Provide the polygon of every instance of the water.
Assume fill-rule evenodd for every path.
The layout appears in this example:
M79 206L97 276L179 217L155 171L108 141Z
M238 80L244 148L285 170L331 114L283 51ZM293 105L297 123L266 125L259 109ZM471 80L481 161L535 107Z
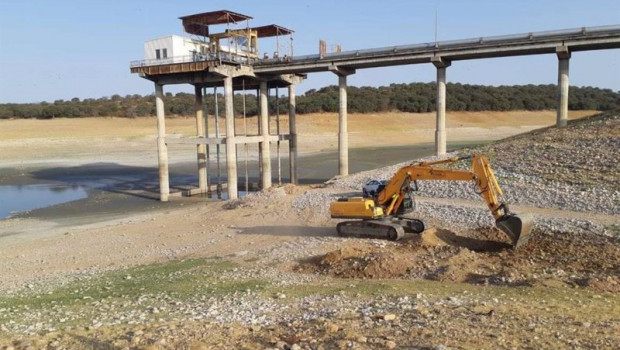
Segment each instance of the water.
M158 192L157 172L155 168L131 167L114 164L110 165L98 165L64 169L58 174L42 172L34 175L37 179L45 181L63 182L67 185L12 185L0 186L0 219L19 213L85 198L94 190L129 194L138 191ZM349 172L353 173L398 163L434 154L434 144L429 143L412 146L374 147L353 149L349 149ZM300 183L320 183L336 175L338 171L338 152L323 152L301 157L298 162L298 171ZM195 163L189 163L182 166L175 164L171 165L171 186L187 184L196 185ZM252 182L258 182L258 163L250 160L248 168ZM473 147L481 142L457 142L448 144L449 148ZM282 175L284 183L288 181L288 159L282 159ZM216 170L212 165L209 171L211 184L217 183ZM238 185L244 185L244 170L240 160ZM276 184L277 166L276 160L272 158L272 174ZM226 181L226 164L222 161L222 182ZM221 199L227 199L227 191L223 189ZM219 200L214 192L210 200ZM238 196L243 198L246 194L242 191Z
M83 186L49 185L44 185L26 185L0 186L0 220L17 213L50 206L85 198L89 196Z

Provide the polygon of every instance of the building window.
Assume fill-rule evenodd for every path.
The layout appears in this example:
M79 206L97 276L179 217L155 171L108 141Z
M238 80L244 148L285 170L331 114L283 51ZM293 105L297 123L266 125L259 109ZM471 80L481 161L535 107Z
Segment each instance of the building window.
M160 50L158 49L155 50L156 55L156 59L161 59Z
M162 51L163 60L164 59L168 58L167 57L167 50L165 47Z

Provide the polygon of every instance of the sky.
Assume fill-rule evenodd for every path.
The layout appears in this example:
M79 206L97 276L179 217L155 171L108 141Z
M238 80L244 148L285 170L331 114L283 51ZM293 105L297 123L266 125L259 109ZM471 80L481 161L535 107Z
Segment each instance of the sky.
M437 13L437 37L440 41L583 27L620 24L620 0L531 0L511 1L489 0L401 0L379 1L357 0L323 1L290 0L252 1L187 0L179 1L149 0L0 0L0 103L20 103L105 97L113 95L150 94L154 92L153 83L129 72L130 61L143 59L143 45L146 40L172 34L183 35L179 16L224 9L252 16L251 26L277 24L294 30L294 55L317 54L319 39L327 40L328 46L340 44L344 51L431 42L435 41L435 19ZM447 69L447 81L465 84L502 85L557 84L557 59L554 54L544 55L472 60L455 62ZM620 90L620 49L573 53L570 63L570 85ZM350 86L382 86L394 83L435 82L436 70L430 63L383 68L361 69L347 79ZM337 84L337 77L332 73L313 73L296 89L300 95L309 90ZM272 38L259 41L260 51L273 51L276 43ZM191 85L164 86L165 92L194 91Z

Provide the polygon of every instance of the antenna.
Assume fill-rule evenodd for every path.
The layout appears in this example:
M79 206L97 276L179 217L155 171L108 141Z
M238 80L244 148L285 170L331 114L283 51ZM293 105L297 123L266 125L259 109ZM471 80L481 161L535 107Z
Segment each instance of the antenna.
M437 22L438 24L438 11L436 7L435 14L435 47L439 46L438 45L437 37L438 27Z

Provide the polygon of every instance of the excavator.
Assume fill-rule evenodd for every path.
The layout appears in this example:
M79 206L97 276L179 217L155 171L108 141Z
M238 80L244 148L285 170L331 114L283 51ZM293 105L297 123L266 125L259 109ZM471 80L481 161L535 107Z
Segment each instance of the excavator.
M510 238L514 250L528 241L534 219L529 215L519 215L511 212L505 202L501 200L503 193L492 170L488 159L482 155L470 155L472 156L453 157L437 161L425 162L415 162L400 168L390 180L372 192L365 191L365 197L354 197L340 198L330 204L330 213L332 218L341 219L355 219L341 222L337 224L337 233L342 236L366 236L396 240L403 238L406 233L420 233L424 231L424 223L419 220L405 217L404 215L413 211L413 203L412 192L418 190L417 180L471 181L475 183L477 192L485 201L495 220L497 228L503 232ZM469 159L473 162L471 171L454 169L445 167L438 167L436 165L454 163Z

